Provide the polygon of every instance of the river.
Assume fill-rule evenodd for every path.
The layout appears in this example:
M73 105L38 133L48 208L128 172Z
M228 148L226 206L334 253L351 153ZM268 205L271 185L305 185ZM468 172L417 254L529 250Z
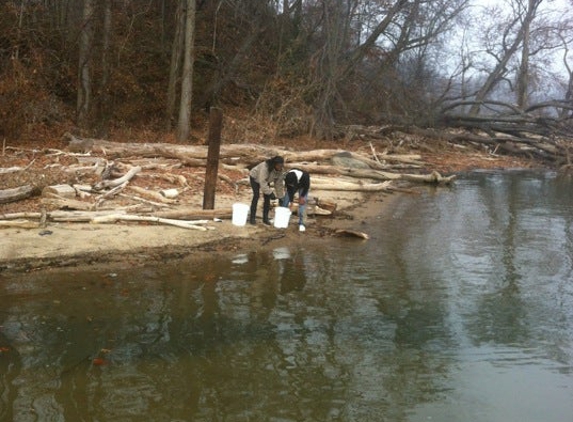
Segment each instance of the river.
M573 188L571 179L548 172L513 172L477 172L461 176L452 188L428 188L418 195L395 199L378 215L359 226L372 237L368 241L346 238L302 242L295 247L217 255L200 263L183 260L137 269L78 272L70 269L9 276L0 282L0 421L376 421L571 422L573 418Z

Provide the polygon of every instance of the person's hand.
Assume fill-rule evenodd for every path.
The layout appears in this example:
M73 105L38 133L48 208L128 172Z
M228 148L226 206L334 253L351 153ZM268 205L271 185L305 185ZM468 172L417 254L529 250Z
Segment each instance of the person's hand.
M299 205L305 205L306 201L304 197L299 197Z

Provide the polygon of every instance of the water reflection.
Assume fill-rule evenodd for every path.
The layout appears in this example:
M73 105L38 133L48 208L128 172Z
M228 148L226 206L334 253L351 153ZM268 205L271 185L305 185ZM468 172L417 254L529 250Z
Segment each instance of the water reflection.
M573 414L573 331L572 238L570 184L550 174L482 174L460 179L453 190L431 190L393 205L390 219L374 219L364 228L373 236L369 243L347 239L309 241L291 248L243 252L202 261L179 261L137 271L75 273L70 270L12 277L0 283L0 421L104 420L203 421L420 421L430 419L444 421L570 421Z

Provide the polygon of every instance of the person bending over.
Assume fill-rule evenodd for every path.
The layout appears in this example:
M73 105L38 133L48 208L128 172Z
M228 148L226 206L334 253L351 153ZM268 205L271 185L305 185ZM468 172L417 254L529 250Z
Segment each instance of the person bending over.
M256 214L258 202L261 190L263 194L263 223L267 225L271 224L269 219L270 201L278 198L282 199L284 195L284 181L283 177L284 159L279 155L258 164L250 170L250 183L252 188L253 194L250 210L250 224L256 224Z
M306 221L306 208L310 186L310 176L308 172L294 168L285 173L286 194L282 202L283 206L291 208L294 201L295 194L298 193L298 202L299 206L298 210L299 222L299 231L305 231Z

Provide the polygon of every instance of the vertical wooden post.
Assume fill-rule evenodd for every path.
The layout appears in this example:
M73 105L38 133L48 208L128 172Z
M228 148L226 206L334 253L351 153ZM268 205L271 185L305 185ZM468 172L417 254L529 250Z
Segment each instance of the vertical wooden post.
M211 107L210 112L208 140L208 149L205 180L203 204L203 209L214 209L215 203L215 196L218 174L218 168L220 152L222 121L222 113L221 109L215 107Z

